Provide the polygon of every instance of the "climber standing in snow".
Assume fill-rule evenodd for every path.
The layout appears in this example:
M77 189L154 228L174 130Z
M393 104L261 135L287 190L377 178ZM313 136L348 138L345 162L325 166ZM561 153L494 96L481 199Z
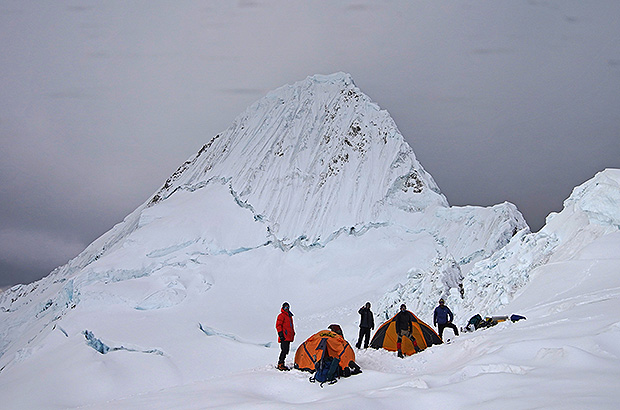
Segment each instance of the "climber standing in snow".
M293 323L293 314L290 310L290 306L288 302L284 302L281 309L281 312L278 316L276 322L276 328L278 335L278 341L280 344L281 350L277 367L280 370L290 370L285 364L285 359L290 350L290 345L294 340L295 333Z
M362 344L362 340L365 339L364 344L364 349L368 348L370 337L371 329L374 329L374 317L372 312L370 309L372 303L368 302L363 307L359 309L358 313L360 314L360 323L359 325L360 329L358 339L356 346L359 350Z
M443 298L440 298L439 305L435 308L434 313L434 325L438 327L438 331L439 337L443 340L442 336L443 332L446 327L451 328L454 332L455 336L459 335L457 327L452 323L453 318L453 314L450 309L446 306Z
M404 358L402 351L402 338L405 337L409 339L412 343L416 352L420 352L421 350L419 347L415 338L412 334L412 323L415 318L412 313L406 310L406 306L407 305L403 304L400 306L400 310L395 319L395 325L397 336L397 345L398 357Z

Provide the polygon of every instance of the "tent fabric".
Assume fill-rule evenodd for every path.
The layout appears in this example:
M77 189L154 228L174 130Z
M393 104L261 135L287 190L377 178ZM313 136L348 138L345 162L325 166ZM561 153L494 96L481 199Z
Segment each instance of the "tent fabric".
M329 356L340 360L340 366L342 370L349 366L350 362L355 360L355 353L349 344L341 335L329 330L323 330L311 336L297 348L294 367L297 369L311 372L315 371L315 364L323 357L324 351Z
M389 351L397 351L397 347L396 318L396 314L392 318L384 323L378 328L370 342L370 347L377 349L383 348ZM438 335L429 325L422 321L409 311L411 315L412 321L412 336L415 338L419 348L423 350L432 345L436 345L444 343ZM407 338L403 336L401 350L404 355L411 355L416 353L412 342Z

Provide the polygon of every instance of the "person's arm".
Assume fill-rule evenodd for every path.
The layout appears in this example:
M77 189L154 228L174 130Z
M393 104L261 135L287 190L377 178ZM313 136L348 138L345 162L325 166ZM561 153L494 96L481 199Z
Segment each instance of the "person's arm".
M284 340L283 321L284 319L282 315L278 315L276 322L276 329L279 337L281 341L285 341Z

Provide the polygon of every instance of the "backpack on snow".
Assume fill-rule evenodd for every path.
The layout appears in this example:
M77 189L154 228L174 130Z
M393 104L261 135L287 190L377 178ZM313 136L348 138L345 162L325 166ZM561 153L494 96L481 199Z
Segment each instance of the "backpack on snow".
M340 359L330 357L327 353L327 341L324 337L319 343L317 349L322 351L321 357L315 361L315 374L309 378L310 383L319 382L322 388L324 383L334 384L337 380Z
M330 357L324 357L316 363L316 370L314 375L309 378L310 382L319 382L322 388L324 383L332 384L338 381L336 377L338 373L339 363L339 359Z
M471 318L470 319L468 323L468 328L472 325L474 329L475 330L481 327L482 318L480 314L477 314Z

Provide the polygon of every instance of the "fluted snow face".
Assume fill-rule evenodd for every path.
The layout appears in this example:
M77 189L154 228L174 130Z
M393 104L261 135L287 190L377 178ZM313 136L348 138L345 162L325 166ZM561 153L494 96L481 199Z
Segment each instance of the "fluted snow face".
M430 175L418 164L412 149L404 140L388 113L382 110L355 86L349 74L338 73L326 76L317 75L273 91L250 107L224 132L216 136L174 174L153 199L154 203L165 199L179 189L195 190L215 181L228 183L237 200L252 210L256 218L264 221L275 238L285 243L297 242L308 245L324 241L339 229L360 228L375 221L385 209L392 206L411 211L422 210L432 206L447 206L447 202Z

